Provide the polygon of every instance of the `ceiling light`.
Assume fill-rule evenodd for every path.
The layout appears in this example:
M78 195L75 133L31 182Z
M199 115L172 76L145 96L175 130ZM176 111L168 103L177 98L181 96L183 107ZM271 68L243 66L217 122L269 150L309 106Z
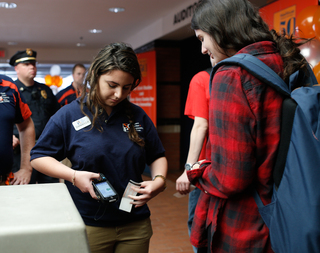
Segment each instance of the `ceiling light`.
M120 8L116 7L114 8L109 8L109 11L115 13L122 12L126 10L124 8Z
M17 7L17 4L14 3L0 2L0 8L13 9Z
M92 29L88 31L91 33L101 33L102 31L103 30L96 29Z
M87 45L83 43L82 43L77 43L76 46L81 47L83 47Z
M15 42L8 42L8 45L12 46L13 45L17 45L19 43Z

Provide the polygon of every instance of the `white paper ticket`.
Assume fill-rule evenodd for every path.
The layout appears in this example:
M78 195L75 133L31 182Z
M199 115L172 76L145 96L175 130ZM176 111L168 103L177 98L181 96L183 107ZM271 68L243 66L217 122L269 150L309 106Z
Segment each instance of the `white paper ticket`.
M119 209L127 212L131 212L132 208L132 204L129 203L133 201L132 199L128 197L129 195L134 196L138 195L136 194L138 193L130 188L133 186L139 186L142 184L130 180L125 190L120 203Z

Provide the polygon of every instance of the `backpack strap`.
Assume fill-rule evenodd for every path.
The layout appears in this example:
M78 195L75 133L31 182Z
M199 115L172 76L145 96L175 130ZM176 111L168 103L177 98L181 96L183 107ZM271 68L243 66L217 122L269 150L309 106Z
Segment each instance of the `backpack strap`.
M297 103L293 99L289 98L285 98L282 105L281 122L281 128L279 146L278 148L276 160L273 171L273 177L276 190L277 190L280 184L284 171L286 163L287 155L289 148L291 137L292 132L293 124Z
M211 75L212 67L210 67L204 70L205 71L210 75Z
M209 84L208 82L209 88L209 96L211 93L211 82L212 78L210 77L212 77L212 73L213 67L210 67L204 70L210 75L209 80Z
M212 80L215 73L221 65L236 65L241 67L257 78L264 83L265 83L272 87L280 93L286 97L290 97L290 90L288 86L278 74L276 73L269 67L257 58L249 54L237 54L225 59L216 64L211 73L210 80L210 85Z

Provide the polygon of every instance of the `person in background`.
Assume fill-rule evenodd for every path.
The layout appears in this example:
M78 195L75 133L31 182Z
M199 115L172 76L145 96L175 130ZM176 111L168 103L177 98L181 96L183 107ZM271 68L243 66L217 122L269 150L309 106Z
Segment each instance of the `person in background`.
M113 43L103 47L91 64L86 80L90 86L89 93L83 93L81 97L69 104L64 106L51 118L37 143L31 152L31 162L32 166L43 173L64 179L67 187L85 223L90 247L92 252L119 253L123 252L148 253L149 243L152 233L150 218L150 212L146 203L164 190L166 185L167 163L165 152L154 125L143 109L129 102L128 96L139 84L141 80L141 73L138 59L132 48L123 43ZM92 185L92 180L101 178L99 173L104 174L121 198L130 180L141 183L140 187L135 187L131 189L139 195L130 194L132 207L131 211L124 211L120 206L120 201L104 204L98 201ZM146 164L149 164L153 181L142 181L142 174ZM67 156L72 164L72 169L59 162Z
M84 81L86 70L85 66L83 64L77 63L79 64L75 64L72 70L73 82L67 87L59 91L56 95L57 100L61 107L72 102L72 101L76 99L80 96L82 91L85 86ZM69 167L72 167L72 164L68 158L66 158L60 162Z
M79 64L75 64L72 71L73 81L69 86L59 91L56 95L58 102L61 106L63 106L70 103L81 95L81 93L85 85L84 86L84 81L86 70L85 66L82 64L77 63Z
M26 101L32 113L32 119L34 123L36 136L36 140L38 139L49 119L60 107L51 89L44 84L39 83L34 80L37 73L36 60L37 52L29 48L25 50L19 51L10 58L10 65L14 67L18 78L15 82L20 92ZM20 165L21 153L19 135L18 129L15 126L13 131L14 135L13 137L14 151L14 161L12 169L14 173L20 170ZM30 183L44 183L59 182L58 178L52 178L42 174L37 171L33 170Z
M20 170L14 173L14 178L8 183L16 185L28 184L30 180L32 169L30 162L30 151L35 143L35 131L33 122L31 118L31 111L21 96L17 87L14 83L12 79L4 75L0 75L0 130L0 159L1 163L0 170L0 185L4 185L12 169L13 159L13 148L12 143L13 129L13 125L16 124L19 133L19 137L21 145L21 163Z
M212 66L204 71L201 71L194 76L191 81L189 87L188 95L185 108L185 115L194 120L194 122L191 130L189 150L185 166L185 169L181 176L176 181L176 190L183 194L189 194L188 211L188 231L190 235L194 213L201 190L196 187L191 190L191 185L186 172L188 168L192 166L195 162L205 159L208 130L209 101L210 97L209 92L209 86L210 74ZM193 247L195 253L197 253L197 248Z
M270 203L271 199L273 182L272 173L276 157L280 136L281 109L283 98L279 93L250 74L239 66L222 65L215 73L212 80L209 107L209 142L211 153L206 155L206 160L193 166L186 172L191 183L200 188L201 192L195 212L191 233L191 241L193 245L199 248L199 252L235 252L239 253L256 252L272 252L269 235L269 231L262 219L252 193L253 187L257 190L264 204ZM224 59L240 53L247 53L253 55L262 61L277 73L287 83L291 74L298 70L302 70L307 74L308 63L300 53L299 46L305 42L297 42L293 36L271 30L261 17L258 10L247 0L203 0L198 4L191 21L191 26L202 45L201 50L203 54L207 54L213 59L213 66Z

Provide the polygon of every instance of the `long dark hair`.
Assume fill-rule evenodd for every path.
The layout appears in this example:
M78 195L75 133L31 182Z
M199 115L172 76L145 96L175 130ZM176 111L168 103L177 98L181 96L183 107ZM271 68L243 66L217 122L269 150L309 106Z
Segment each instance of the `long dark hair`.
M285 32L278 33L274 30L270 31L268 25L264 22L257 9L247 0L203 0L197 5L191 23L192 30L201 30L209 34L223 51L226 56L230 57L229 53L231 49L237 51L250 44L261 41L270 41L274 42L284 62L284 71L282 77L287 83L290 75L299 69L303 69L305 73L308 73L307 68L307 62L300 52L299 46L307 42L309 40L303 40L299 38L299 42L294 36L285 34Z
M100 51L94 59L88 71L86 79L86 83L89 84L90 88L88 93L83 92L80 100L81 102L81 111L86 115L83 109L83 102L86 96L87 96L85 104L86 106L93 116L92 123L92 127L96 127L99 131L103 131L102 127L99 124L98 118L103 112L103 104L98 93L99 92L98 85L100 76L114 70L120 70L131 74L134 79L131 89L132 90L140 84L141 80L141 75L140 66L136 55L132 48L126 44L120 42L118 43L114 43L107 45L103 48ZM134 127L134 114L133 116L131 105L127 98L123 101L125 104L125 109L130 125L128 134L129 138L140 146L144 146L144 141L138 134Z

